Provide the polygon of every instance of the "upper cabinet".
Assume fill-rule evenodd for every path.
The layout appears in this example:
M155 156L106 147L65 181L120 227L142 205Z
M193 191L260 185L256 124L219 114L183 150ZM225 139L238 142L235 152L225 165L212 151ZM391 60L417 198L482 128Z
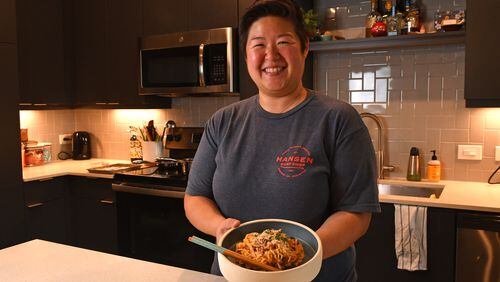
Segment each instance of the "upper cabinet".
M151 35L184 31L188 30L188 1L166 0L142 0L143 31L144 36Z
M500 9L500 1L496 0L484 0L482 1L467 1L467 21L465 71L465 89L466 107L500 107L500 94L497 89L500 89L500 79L498 79L498 66L500 63L500 54L497 49L500 42L500 37L494 33L486 32L491 27L496 25L498 21L496 12Z
M69 35L65 33L65 27L64 18L65 12L62 0L48 0L44 1L30 0L17 0L17 21L19 68L19 93L21 106L69 106L69 98L67 94L70 90L67 83L70 79L71 70L66 64L69 60Z
M16 43L16 14L15 0L0 0L0 43Z
M156 97L141 97L138 93L138 71L139 39L142 34L141 0L128 0L124 1L114 0L75 0L73 9L74 19L74 45L75 52L74 61L75 65L73 106L82 107L135 108L170 108L171 99Z
M238 1L232 0L213 0L209 1L203 0L189 0L188 25L189 30L198 30L215 28L226 27L232 27L236 28L238 25Z
M196 30L226 27L238 27L238 2L233 0L213 0L209 1L203 0L190 0L186 1L168 0L142 0L143 30L145 36L150 35Z

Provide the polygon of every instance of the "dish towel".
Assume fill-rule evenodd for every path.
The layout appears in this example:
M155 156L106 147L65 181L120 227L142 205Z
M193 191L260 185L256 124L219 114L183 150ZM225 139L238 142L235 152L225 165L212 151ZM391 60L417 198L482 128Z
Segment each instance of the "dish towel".
M397 268L409 271L422 270L427 270L427 207L402 205L400 204L394 204L395 208L395 249L398 262Z

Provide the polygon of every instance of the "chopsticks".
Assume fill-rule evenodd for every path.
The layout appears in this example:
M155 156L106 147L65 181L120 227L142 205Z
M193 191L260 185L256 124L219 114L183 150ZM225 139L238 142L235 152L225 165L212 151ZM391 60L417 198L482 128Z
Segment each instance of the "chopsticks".
M274 267L257 261L242 255L238 253L223 247L217 245L205 240L195 236L192 236L187 239L191 242L199 245L219 253L235 258L244 262L268 271L279 271L280 269Z

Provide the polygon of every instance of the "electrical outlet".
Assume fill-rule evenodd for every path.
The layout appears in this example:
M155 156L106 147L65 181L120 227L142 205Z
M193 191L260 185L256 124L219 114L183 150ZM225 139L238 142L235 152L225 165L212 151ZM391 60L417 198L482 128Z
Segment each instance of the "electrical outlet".
M495 161L500 161L500 146L496 146L495 149Z
M60 145L71 144L72 142L72 134L62 134L60 135L59 136L59 143Z
M457 159L462 160L482 160L482 145L458 145Z

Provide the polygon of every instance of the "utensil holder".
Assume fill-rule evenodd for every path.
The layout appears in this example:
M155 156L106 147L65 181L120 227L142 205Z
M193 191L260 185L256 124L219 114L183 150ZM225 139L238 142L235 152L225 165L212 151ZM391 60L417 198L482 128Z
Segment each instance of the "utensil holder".
M143 160L146 161L151 162L155 162L157 158L162 157L163 149L162 142L160 141L144 141L142 142Z

